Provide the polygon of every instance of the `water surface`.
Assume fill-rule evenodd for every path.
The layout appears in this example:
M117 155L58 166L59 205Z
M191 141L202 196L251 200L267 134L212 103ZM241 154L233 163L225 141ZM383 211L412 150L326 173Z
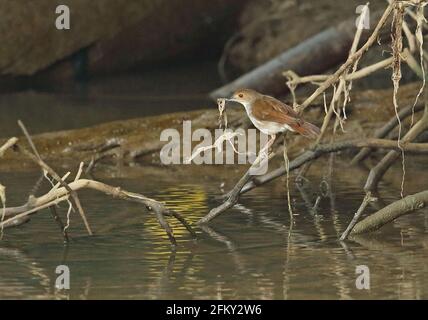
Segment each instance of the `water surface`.
M401 218L376 233L341 243L337 239L346 227L364 196L362 189L368 172L363 168L347 167L345 161L334 166L333 176L329 180L327 159L319 159L310 172L310 181L302 192L291 182L294 218L291 231L285 191L285 180L281 179L244 195L237 206L204 228L196 228L198 239L193 241L182 227L171 221L179 244L175 252L155 219L137 205L113 199L92 191L79 192L95 236L87 237L80 218L73 214L70 223L71 243L65 245L58 227L46 210L34 216L30 222L18 228L5 230L4 237L0 244L0 299L16 298L63 299L307 299L428 299L428 213L426 209ZM28 91L0 96L0 137L19 134L16 122L20 117L32 133L82 127L106 121L151 115L180 110L188 110L214 105L206 99L206 93L219 84L214 62L194 67L170 66L166 71L91 81L82 91ZM162 175L139 173L139 168L110 168L97 176L101 181L162 200L193 224L217 204L222 183L227 182L223 189L227 191L239 177L229 166L219 166L203 175L190 171L177 177L176 173L184 168L164 169ZM37 171L24 172L0 172L0 182L7 186L7 201L10 206L22 204L39 176ZM427 189L428 167L422 158L407 159L406 194ZM399 198L402 173L399 163L388 174L380 186L381 200L387 203ZM71 273L71 290L63 292L55 290L56 270L57 265L68 265ZM366 264L371 274L370 290L357 290L355 268ZM320 193L324 195L316 212L311 209ZM62 203L59 212L64 217L68 206ZM331 193L320 187L331 181ZM62 175L66 169L61 167L58 171ZM45 183L41 192L50 186Z
M214 103L208 99L207 93L221 84L216 67L216 62L197 61L193 63L172 64L165 67L159 67L148 70L103 78L90 79L87 83L76 83L55 88L49 87L36 88L30 87L24 91L0 94L0 138L20 134L19 129L16 124L17 119L21 119L33 134L37 133L78 128L89 126L109 121L156 115L165 113L216 107Z
M67 245L63 244L60 232L47 211L43 211L22 227L6 230L0 251L0 298L143 299L351 299L428 299L428 221L425 209L401 218L380 232L341 243L337 241L362 199L360 180L343 181L339 171L334 175L333 197L323 198L316 214L309 209L309 201L313 203L320 192L319 184L323 181L324 170L314 168L304 195L292 184L294 223L291 231L283 181L277 181L243 196L238 206L215 220L207 227L197 229L198 239L193 241L182 227L171 220L179 245L176 251L172 250L167 238L154 217L149 215L138 205L111 199L95 192L81 192L81 199L95 233L92 237L87 236L78 215L72 215L70 230L72 241ZM101 179L105 182L166 201L168 206L182 213L189 221L194 223L216 205L221 180L189 179L193 182L171 179L127 178ZM21 174L9 173L0 175L1 182L8 186L10 205L25 201L21 194L27 192L38 177L38 172ZM55 267L66 264L71 270L71 291L63 293L55 290ZM358 290L355 285L357 265L368 265L371 275L370 290ZM391 187L383 186L383 201L390 201L399 197L399 191ZM63 216L68 206L63 204L60 211ZM409 189L420 185L409 184Z

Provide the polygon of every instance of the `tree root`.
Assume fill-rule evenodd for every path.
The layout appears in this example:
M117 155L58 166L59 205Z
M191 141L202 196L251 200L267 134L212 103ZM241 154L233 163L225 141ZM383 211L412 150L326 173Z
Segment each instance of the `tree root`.
M393 150L389 151L375 167L371 169L364 188L365 191L375 191L379 182L383 176L393 163L397 160L400 155L400 151L405 151L404 145L414 140L422 133L428 128L428 113L425 111L422 117L406 134L399 142L400 149L399 151Z
M398 120L395 114L389 121L378 130L374 133L374 138L385 138L398 124ZM401 110L398 115L398 118L402 121L409 116L413 114L413 112L418 112L424 109L424 103L420 103L414 106L409 106ZM353 165L362 161L367 158L370 153L371 149L369 148L364 148L359 151L357 155L355 155L350 164Z
M10 148L15 145L18 140L16 137L12 137L14 138L10 138L6 143L1 146L0 147L0 159L6 151Z

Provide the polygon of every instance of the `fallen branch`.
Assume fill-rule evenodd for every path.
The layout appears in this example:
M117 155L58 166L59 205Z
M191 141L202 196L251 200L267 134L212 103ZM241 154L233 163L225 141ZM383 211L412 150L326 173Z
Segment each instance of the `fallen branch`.
M366 196L371 194L371 192L375 190L380 180L386 172L399 156L401 153L402 157L403 175L401 185L401 197L403 197L404 190L405 174L404 152L403 143L407 143L414 140L428 128L428 93L425 80L423 82L425 93L424 113L417 123L407 132L405 136L401 139L401 120L397 109L398 109L396 98L398 87L398 82L401 76L400 68L394 67L393 70L397 69L398 71L393 72L394 91L393 98L397 120L399 127L399 135L397 144L401 152L402 153L392 150L385 156L382 159L375 167L371 169L366 181L364 188L366 192ZM395 20L397 12L402 15L402 7L398 5L396 6L393 21ZM352 232L353 228L351 224L356 222L352 221L350 225L347 229ZM413 121L414 109L412 109L412 125ZM395 60L399 60L395 64L400 63L400 56ZM364 198L363 203L366 202ZM414 108L417 102L413 106ZM401 30L400 35L401 37Z
M391 119L375 132L374 138L383 138L387 136L398 124L398 120L395 114ZM413 109L413 106L409 106L406 108L401 110L398 115L398 118L402 121L415 112L421 111L424 107L424 103L418 103ZM369 148L362 148L359 152L351 161L351 165L355 164L364 160L370 153L371 149Z
M235 205L238 201L240 193L242 189L254 176L251 175L251 166L241 178L235 186L229 193L226 200L219 206L215 208L211 209L209 213L198 221L198 224L202 224L207 223Z
M347 149L367 147L375 147L398 150L398 147L396 141L380 139L370 139L366 140L358 140L342 141L331 144L319 145L314 149L305 151L290 162L290 170L294 170L300 167L304 164L320 157L325 154L339 151ZM249 191L260 185L265 184L284 175L286 171L284 167L280 167L260 177L256 177L242 188L241 194ZM418 143L414 143L410 144L402 144L404 149L410 152L410 148L416 151ZM427 144L423 144L426 148Z
M6 187L4 186L0 183L0 206L1 208L0 221L3 222L5 218L6 208ZM11 138L5 143L1 146L0 147L0 158L3 157L4 153L13 146L17 143L18 139L14 137L12 138ZM1 228L0 233L0 238L2 238L3 234L3 228Z
M10 148L15 145L18 140L16 137L12 137L14 138L11 138L4 144L0 147L0 157L2 157L6 151Z
M366 77L371 74L377 71L385 68L391 65L393 57L388 58L361 69L355 72L348 74L343 77L344 80L349 81L360 79ZM287 82L291 85L296 86L300 84L311 83L315 83L327 80L332 76L331 74L323 75L313 75L301 77L297 75L294 71L289 70L283 73L284 76L290 77L290 80Z
M353 43L355 24L355 19L353 18L325 30L316 35L311 37L260 66L245 74L228 84L212 92L209 96L214 99L228 97L236 90L240 88L251 88L260 92L274 95L284 92L284 80L282 74L284 70L294 70L296 73L304 75L320 73L332 67L345 60Z
M422 208L428 205L428 190L414 194L406 196L406 197L394 202L364 219L356 224L351 233L351 235L364 233L374 231L402 216L413 212Z
M346 229L341 236L340 239L342 241L346 240L349 234L353 229L355 225L358 221L360 217L363 213L365 209L370 202L376 201L376 198L372 197L370 192L368 192L364 198L363 201L360 206L356 213L355 213L353 218Z
M406 151L404 145L414 140L423 132L428 128L428 114L426 106L424 113L422 117L406 134L399 142L397 145L400 147L400 151L393 150L389 151L375 167L371 169L364 187L364 191L375 191L380 180L386 172L395 161L401 155L403 151Z
M50 191L40 197L30 196L26 204L18 207L13 207L7 208L4 206L2 210L2 218L0 222L0 229L18 226L23 224L29 221L29 217L43 209L49 208L52 216L61 228L65 240L68 241L68 235L66 231L68 224L65 226L56 211L55 206L64 201L69 202L70 197L75 201L75 205L81 214L89 233L92 234L82 208L76 191L87 188L96 190L120 199L139 203L144 205L148 211L155 214L161 226L166 232L171 243L175 246L176 242L172 229L164 217L171 216L178 220L190 233L195 238L196 234L183 217L176 212L168 209L161 203L137 193L128 192L117 187L113 187L97 181L80 178L83 168L82 162L74 180L70 184L65 181L70 173L66 173L62 178L42 160L30 136L23 123L19 121L19 124L31 147L34 153L32 153L22 146L18 145L16 138L9 139L0 149L2 155L8 149L13 147L15 151L21 153L30 159L40 167L44 173L53 177L57 182ZM70 203L69 210L73 209Z
M42 170L50 175L64 187L67 189L70 194L73 201L75 207L79 213L84 223L86 228L89 235L93 234L88 222L84 211L81 205L79 197L56 172L43 161L40 156L27 130L22 122L18 120L18 123L27 139L27 140L31 147L34 153L33 154L24 148L17 145L15 145L15 149L19 151L29 158L38 165L39 165Z
M398 150L398 146L396 141L381 139L363 139L359 140L340 141L335 143L315 146L316 148L304 152L289 163L289 170L291 171L300 167L304 164L320 157L325 154L341 151L347 149L368 147L373 148L389 149ZM208 214L198 221L199 224L206 223L210 221L235 205L238 201L240 195L249 191L256 187L267 183L285 174L286 174L286 168L282 165L281 167L261 176L251 176L250 171L251 167L241 178L231 191L227 194L226 199L221 205L211 210ZM401 145L407 152L422 153L428 153L428 143L404 143Z
M338 80L339 80L340 76L345 72L362 57L363 54L375 43L378 38L381 29L387 20L393 9L393 4L389 4L387 8L380 19L374 30L364 45L357 51L353 54L349 56L345 63L343 63L337 71L326 80L298 107L298 111L301 112L307 107L320 95Z
M140 194L127 191L120 188L111 186L97 181L85 179L79 179L66 185L74 192L83 189L93 189L120 199L143 204L149 212L154 213L159 220L162 227L164 227L172 244L177 245L172 231L168 223L164 220L163 216L171 216L177 219L189 232L194 237L196 236L189 224L176 212L168 209L161 203L155 200ZM14 211L15 215L0 223L0 228L5 228L20 225L19 221L28 216L34 214L42 209L50 207L67 200L71 194L67 187L59 187L51 190L47 193L39 197L35 197L28 203L24 206L16 208L7 208L6 212Z

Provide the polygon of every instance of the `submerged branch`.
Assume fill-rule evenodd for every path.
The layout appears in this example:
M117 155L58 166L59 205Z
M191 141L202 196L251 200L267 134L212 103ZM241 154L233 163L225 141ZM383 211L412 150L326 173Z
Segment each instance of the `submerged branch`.
M123 200L139 203L144 205L147 210L154 213L158 218L162 217L161 225L165 228L172 243L175 245L176 243L172 230L167 222L163 220L163 216L172 216L182 223L191 234L195 237L195 234L188 224L184 223L184 219L177 213L166 208L164 204L140 194L127 191L120 188L111 186L97 181L85 179L80 179L67 184L71 191L75 192L82 189L92 189ZM70 193L67 187L59 187L51 190L47 193L39 197L32 199L27 205L17 208L10 208L6 209L6 212L13 210L16 215L0 223L0 226L5 228L13 226L17 226L22 219L37 212L42 209L47 208L64 201L68 200Z
M363 213L368 204L373 201L376 201L376 198L372 197L370 192L368 192L364 198L364 199L356 213L355 213L353 218L346 229L343 233L340 238L341 242L347 239L349 234L353 229L355 225L358 221L360 217Z
M381 139L368 139L366 140L360 139L356 140L342 141L334 143L316 146L313 150L308 150L304 152L289 163L289 170L291 171L300 167L304 164L320 157L325 154L336 152L348 149L359 148L366 148L364 147L398 150L398 146L396 141ZM210 221L235 205L238 201L240 195L253 189L259 186L267 183L286 174L286 168L283 166L262 176L252 176L249 169L230 192L223 203L217 207L212 209L206 216L201 219L198 223L206 223ZM404 143L400 146L409 152L420 153L428 153L428 143Z
M428 205L428 190L426 190L412 195L410 195L395 202L394 202L357 223L353 229L350 235L356 234L360 234L377 230L386 224L391 222L401 216L408 214L425 207Z
M347 149L360 148L366 148L364 147L398 150L398 146L396 141L381 139L369 139L365 140L356 140L342 141L330 144L326 144L318 145L315 149L306 151L301 154L292 161L290 163L290 170L294 170L300 167L304 164L320 157L325 154L339 151ZM241 194L249 191L258 186L269 182L284 175L286 171L284 167L280 167L262 176L254 178L254 179L243 187L241 191ZM403 143L401 146L408 152L426 153L428 143ZM426 149L423 152L422 149Z

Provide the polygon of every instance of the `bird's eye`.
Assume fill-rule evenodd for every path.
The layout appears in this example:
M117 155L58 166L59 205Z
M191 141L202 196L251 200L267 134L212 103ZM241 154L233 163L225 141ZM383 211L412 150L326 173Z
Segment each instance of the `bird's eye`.
M242 93L238 95L240 98L243 98L243 94Z

